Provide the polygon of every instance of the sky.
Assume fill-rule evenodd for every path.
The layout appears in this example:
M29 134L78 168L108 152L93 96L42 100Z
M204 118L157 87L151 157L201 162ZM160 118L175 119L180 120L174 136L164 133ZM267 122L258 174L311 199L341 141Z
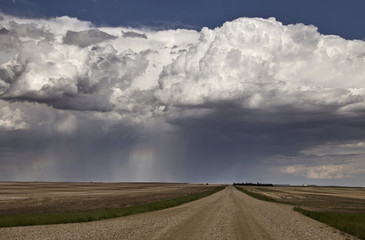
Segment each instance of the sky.
M257 182L354 186L365 186L365 27L365 2L361 0L301 1L286 0L230 1L211 0L191 1L130 1L94 0L58 1L0 0L0 181L37 181L210 182L214 183Z

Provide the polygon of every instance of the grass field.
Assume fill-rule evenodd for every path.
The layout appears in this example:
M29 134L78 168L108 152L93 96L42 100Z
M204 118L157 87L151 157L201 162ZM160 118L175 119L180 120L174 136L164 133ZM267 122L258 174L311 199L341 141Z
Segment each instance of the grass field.
M294 210L314 219L327 224L344 232L349 233L361 239L365 239L365 212L331 212L309 211L295 206Z
M241 187L240 185L237 189L253 197L266 201L282 203L294 205L294 210L314 219L327 224L340 230L351 234L361 239L365 239L365 189L361 188L326 187L264 187L248 186Z

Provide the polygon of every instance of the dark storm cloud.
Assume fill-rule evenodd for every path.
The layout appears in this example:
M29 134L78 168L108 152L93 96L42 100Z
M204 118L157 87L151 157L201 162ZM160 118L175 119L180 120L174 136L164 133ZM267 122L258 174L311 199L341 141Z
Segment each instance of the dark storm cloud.
M123 37L128 38L128 37L131 38L138 38L147 39L146 33L145 35L143 32L143 34L131 31L122 31Z
M170 123L179 126L187 134L191 137L191 141L202 144L197 145L197 147L203 146L207 144L212 146L206 148L213 152L220 147L228 152L238 152L249 155L256 155L261 157L282 154L295 155L302 150L323 144L327 142L346 142L350 140L361 140L363 137L363 130L365 126L361 118L355 117L351 117L337 116L333 113L324 113L295 111L291 109L284 109L269 114L258 111L244 110L230 106L221 106L210 113L200 117L188 116L169 120ZM307 116L312 116L310 120ZM283 119L286 114L287 118ZM227 161L231 161L227 157Z
M111 172L121 164L128 159L119 156L128 156L128 148L137 140L130 136L131 128L123 128L109 134L104 134L98 122L84 121L83 116L79 116L77 130L71 135L64 133L67 128L63 122L68 118L59 113L59 123L53 123L51 127L50 123L45 123L41 126L33 126L33 129L28 129L21 131L8 131L0 136L1 149L0 154L2 175L2 179L31 181L35 177L40 180L55 180L86 181L90 180L95 181L114 181L118 179ZM43 107L44 112L52 112L52 110ZM8 170L3 173L3 168Z
M19 97L1 97L1 99L8 101L14 102L21 101L25 101L49 105L57 109L71 110L84 111L99 111L101 112L110 111L113 109L112 105L104 102L104 101L96 99L95 96L84 95L80 94L77 95L73 94L63 94L56 96L51 92L44 92L40 95L38 91L36 92L29 92Z
M0 113L8 113L6 117L11 117L15 109L20 109L25 114L18 117L29 122L33 118L33 124L24 128L17 128L8 126L8 130L0 129L4 133L0 135L0 169L2 179L32 181L36 179L41 180L66 181L171 181L171 174L166 172L174 162L173 155L177 153L176 146L171 145L167 150L165 144L175 143L171 138L165 140L151 136L145 127L125 124L112 124L115 120L112 113L95 114L91 112L69 111L60 111L40 104L20 103L9 104L10 107L5 109L1 107L2 102L0 100ZM0 123L3 119L1 114ZM106 128L109 123L110 127Z
M83 48L92 45L108 40L115 39L116 37L101 31L97 29L90 29L92 30L77 32L71 31L67 31L66 35L64 38L63 42L66 44L73 44Z
M268 181L281 182L280 174L274 172L280 170L283 174L299 176L312 179L340 179L363 176L364 171L361 162L364 156L363 150L356 154L342 154L336 153L336 149L340 149L344 152L348 152L347 147L338 148L341 144L353 141L358 142L363 140L364 126L362 119L365 115L360 118L356 117L338 116L333 113L326 113L293 111L293 109L284 109L280 112L275 112L270 114L257 111L244 110L227 105L218 107L212 112L199 117L190 115L169 120L170 123L179 128L179 134L183 135L188 143L185 159L185 171L189 178L198 181L205 179L224 178L228 176L239 181L244 181L249 179L253 181ZM317 155L310 150L329 143L333 145L322 155ZM309 153L302 151L308 149ZM287 118L282 121L286 114Z
M10 30L15 32L18 36L36 39L41 39L43 38L51 41L54 35L50 32L42 27L40 27L36 24L34 23L24 24L20 24L14 21L9 21L8 26Z
M12 32L7 29L3 27L0 29L0 34L9 34Z

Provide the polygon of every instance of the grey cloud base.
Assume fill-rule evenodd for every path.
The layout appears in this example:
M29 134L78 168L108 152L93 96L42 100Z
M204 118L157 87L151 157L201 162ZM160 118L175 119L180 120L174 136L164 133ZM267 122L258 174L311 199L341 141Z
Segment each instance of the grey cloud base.
M90 29L92 30L77 32L71 31L67 31L66 35L63 40L64 45L65 44L73 44L78 46L82 48L87 46L94 45L107 40L117 38L113 36L101 31L97 29Z
M2 180L73 180L132 181L264 181L358 185L364 182L365 165L362 160L365 155L364 133L365 87L365 42L345 40L337 36L320 35L316 27L301 24L284 25L274 19L240 18L213 30L204 27L200 32L184 29L159 31L118 28L97 28L89 23L66 17L47 20L19 19L5 15L0 21L0 152Z

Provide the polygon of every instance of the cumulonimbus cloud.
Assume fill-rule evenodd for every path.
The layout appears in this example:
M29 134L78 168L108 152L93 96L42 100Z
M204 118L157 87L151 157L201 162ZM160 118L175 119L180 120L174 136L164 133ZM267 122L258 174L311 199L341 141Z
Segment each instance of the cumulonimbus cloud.
M347 40L337 36L322 35L315 26L301 24L285 25L273 18L240 18L213 29L204 28L200 31L183 29L156 31L149 29L98 27L91 23L67 17L51 19L23 19L4 15L0 20L0 121L1 131L28 130L51 132L48 136L56 133L70 136L84 126L99 126L104 134L112 124L127 132L129 136L139 136L136 129L153 132L168 131L175 127L183 129L183 137L204 147L193 147L196 152L206 149L213 151L209 157L217 157L213 149L226 148L219 153L234 151L237 160L243 156L254 159L271 156L299 154L301 150L332 142L344 143L361 140L365 107L365 42L360 40ZM283 165L282 173L321 179L346 177L344 162L338 157L335 164L331 161L303 164L300 157ZM191 159L202 159L196 153ZM365 167L356 159L359 168ZM186 160L187 164L196 164Z
M350 106L364 107L365 67L365 41L349 41L336 36L326 36L319 33L316 27L299 24L286 26L273 19L258 19L242 18L234 21L225 23L221 28L211 29L203 28L200 34L199 42L184 53L164 69L160 76L159 83L160 89L156 94L161 102L171 105L193 105L208 106L223 102L230 102L242 108L268 110L275 108L289 107L303 111L326 109L330 107L335 111L352 108Z
M360 111L364 109L365 83L365 43L359 40L351 41L335 36L321 35L314 26L307 26L302 24L284 25L274 19L244 18L225 23L222 27L214 29L202 28L197 41L193 34L186 30L186 43L177 42L172 46L165 46L165 38L174 38L174 33L154 32L160 39L147 39L146 34L132 31L118 31L98 29L92 26L82 31L75 31L75 23L61 33L51 25L38 24L34 21L30 23L17 23L17 19L6 17L2 20L1 45L6 47L1 48L0 79L1 98L8 100L17 99L45 103L56 108L78 110L104 111L140 109L147 106L153 97L162 106L194 106L207 107L218 106L222 103L230 103L242 108L265 110L284 107L310 111L330 108L337 112L352 111ZM135 86L141 79L149 81L149 98L145 101L141 101L141 92ZM146 43L136 41L126 49L122 46L123 39L132 37L140 39ZM175 51L162 51L169 47ZM84 29L87 24L80 22Z

